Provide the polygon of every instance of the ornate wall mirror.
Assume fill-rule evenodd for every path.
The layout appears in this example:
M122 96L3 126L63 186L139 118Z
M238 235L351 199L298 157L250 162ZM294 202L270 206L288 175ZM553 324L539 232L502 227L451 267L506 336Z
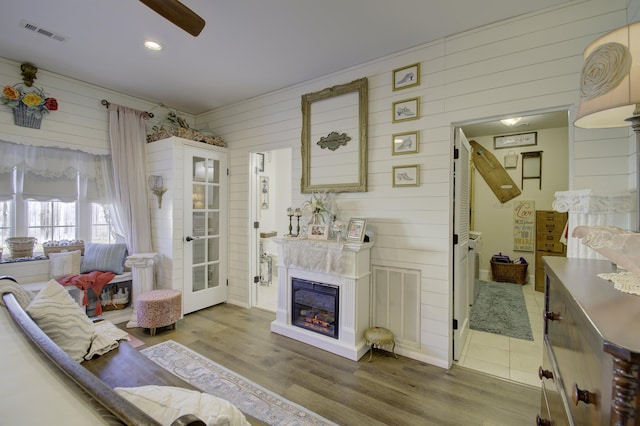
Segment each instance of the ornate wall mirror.
M331 191L336 192L367 192L367 137L368 115L368 83L366 77L346 84L336 86L302 96L302 145L301 149L302 163L301 193L305 193Z

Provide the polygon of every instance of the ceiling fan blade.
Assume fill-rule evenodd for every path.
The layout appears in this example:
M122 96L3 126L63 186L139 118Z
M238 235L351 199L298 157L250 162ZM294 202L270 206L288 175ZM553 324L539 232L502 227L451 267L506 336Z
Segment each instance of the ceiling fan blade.
M144 4L171 22L195 37L199 35L205 25L204 19L202 18L178 0L139 0Z

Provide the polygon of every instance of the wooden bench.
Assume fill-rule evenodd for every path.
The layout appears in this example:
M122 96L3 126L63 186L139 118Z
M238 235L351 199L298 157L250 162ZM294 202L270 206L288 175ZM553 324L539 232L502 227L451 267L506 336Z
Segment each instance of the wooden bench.
M143 355L125 341L121 341L118 348L91 360L80 363L74 360L54 343L37 325L19 304L12 293L3 293L2 298L11 317L33 344L46 355L49 360L69 377L83 390L124 424L131 425L159 425L158 422L114 391L114 387L134 387L148 385L173 386L194 390L198 389L162 368ZM172 425L186 425L197 426L205 424L193 415L185 415L175 420ZM265 423L246 415L248 421L253 425L264 425Z

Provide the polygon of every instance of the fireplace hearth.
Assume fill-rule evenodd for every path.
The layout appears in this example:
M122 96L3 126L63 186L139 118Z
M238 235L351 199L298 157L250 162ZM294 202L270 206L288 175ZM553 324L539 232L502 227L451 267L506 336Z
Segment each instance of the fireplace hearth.
M296 278L292 278L292 297L291 324L295 326L307 329L333 338L338 339L339 335L338 319L339 309L339 287L331 285Z
M275 320L271 324L271 331L356 361L369 350L364 339L364 332L369 327L370 303L370 249L374 243L339 243L335 241L317 240L301 240L297 238L277 238L273 240L278 244L278 307Z

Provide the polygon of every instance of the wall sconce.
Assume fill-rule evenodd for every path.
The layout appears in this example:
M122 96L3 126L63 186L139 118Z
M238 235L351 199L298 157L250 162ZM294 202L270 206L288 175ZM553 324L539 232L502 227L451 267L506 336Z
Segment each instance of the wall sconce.
M148 184L149 188L154 195L156 195L158 203L158 208L161 209L162 201L162 195L168 190L163 185L163 180L162 176L154 175L150 175L148 180Z

